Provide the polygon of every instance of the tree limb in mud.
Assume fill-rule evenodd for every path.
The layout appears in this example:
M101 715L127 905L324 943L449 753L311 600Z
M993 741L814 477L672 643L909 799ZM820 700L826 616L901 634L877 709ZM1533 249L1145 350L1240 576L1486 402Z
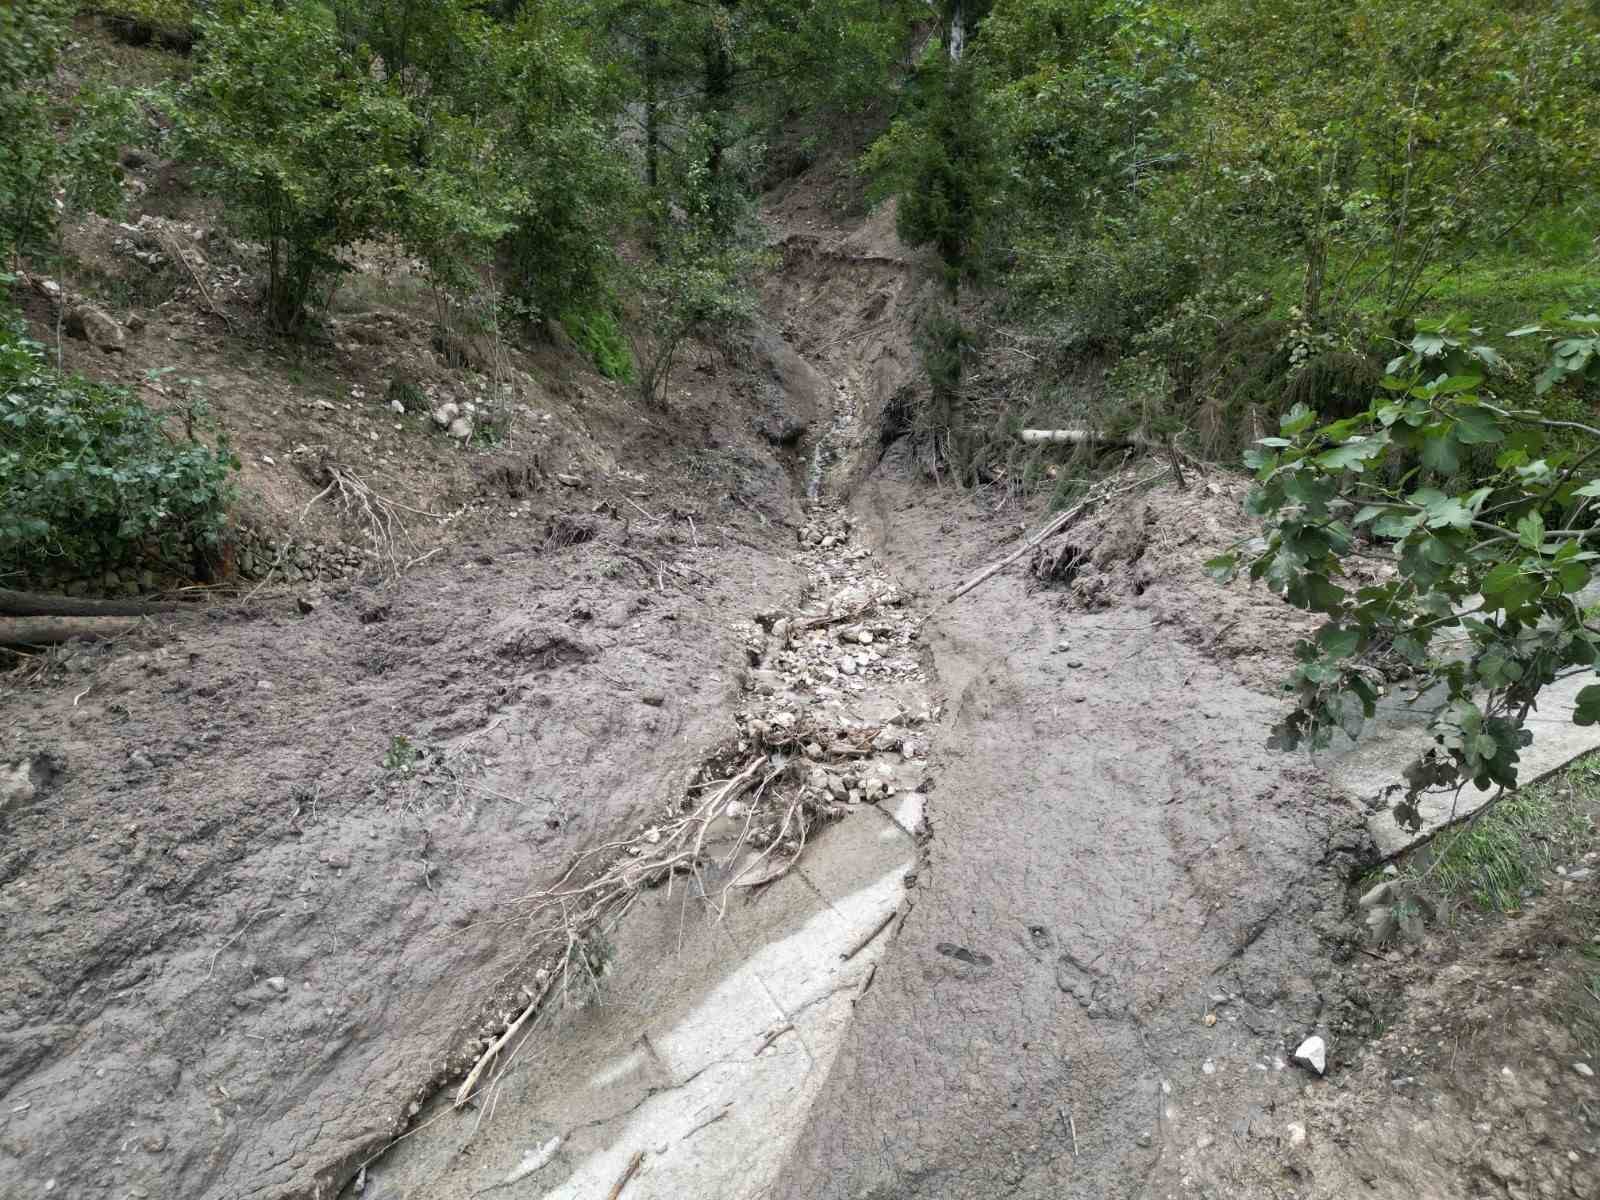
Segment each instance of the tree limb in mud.
M959 587L945 599L944 604L949 604L974 589L1018 560L1049 537L1061 531L1098 505L1113 497L1137 490L1154 483L1167 474L1169 467L1127 485L1108 489L1103 488L1093 492L1077 505L1054 518L1013 552L986 568L973 578Z
M62 617L58 618L17 619L0 618L0 645L13 646L37 646L50 645L77 639L89 641L104 640L132 632L139 627L139 619L132 617Z
M168 602L133 600L105 600L69 597L0 589L0 617L130 617L189 611L189 606Z

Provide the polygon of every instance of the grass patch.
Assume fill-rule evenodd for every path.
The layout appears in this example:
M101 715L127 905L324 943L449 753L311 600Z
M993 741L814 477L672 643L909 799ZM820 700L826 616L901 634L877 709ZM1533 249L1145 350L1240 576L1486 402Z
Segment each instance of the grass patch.
M1542 782L1506 796L1489 811L1461 826L1445 831L1407 861L1401 877L1453 908L1469 903L1481 912L1511 912L1521 908L1525 893L1539 890L1548 871L1572 861L1594 837L1594 814L1600 810L1600 756L1590 756Z
M575 343L593 362L602 375L617 382L630 383L636 381L636 366L630 346L614 314L607 309L599 308L588 311L570 311L561 317L562 326Z

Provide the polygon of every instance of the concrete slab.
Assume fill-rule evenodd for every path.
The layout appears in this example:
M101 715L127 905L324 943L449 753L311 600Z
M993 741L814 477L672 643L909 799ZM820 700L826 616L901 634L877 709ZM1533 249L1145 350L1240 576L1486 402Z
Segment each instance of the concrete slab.
M1426 728L1443 705L1443 689L1436 689L1409 705L1393 699L1381 703L1378 720L1369 723L1359 742L1352 744L1345 739L1333 750L1329 776L1349 793L1365 801L1377 802L1389 786L1401 781L1401 770L1432 743ZM1521 753L1519 779L1523 786L1536 782L1581 756L1600 748L1600 727L1578 727L1571 722L1578 690L1596 681L1594 676L1586 673L1549 687L1541 695L1539 708L1527 721L1534 740ZM1414 833L1397 822L1389 802L1378 803L1368 821L1368 828L1383 857L1392 857L1435 835L1439 830L1472 814L1494 795L1494 790L1479 792L1469 784L1459 792L1427 794L1421 799L1422 828Z
M487 1095L490 1108L472 1134L463 1131L458 1166L441 1178L436 1153L411 1156L401 1142L374 1174L374 1182L393 1186L400 1195L444 1199L494 1186L508 1196L576 1200L608 1195L637 1152L645 1156L626 1188L630 1200L679 1200L686 1195L751 1200L769 1189L842 1042L859 990L890 939L882 930L903 899L905 874L917 862L914 838L887 813L864 806L814 839L797 867L763 890L735 890L720 921L704 902L662 890L641 898L616 936L615 968L599 1004L571 1014L528 1043L529 1050Z

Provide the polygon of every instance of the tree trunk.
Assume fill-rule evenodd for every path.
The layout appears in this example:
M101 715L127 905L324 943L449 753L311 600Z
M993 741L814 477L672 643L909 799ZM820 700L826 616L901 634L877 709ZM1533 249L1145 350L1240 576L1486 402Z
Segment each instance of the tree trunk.
M659 180L659 147L660 143L659 116L659 66L660 48L659 41L653 37L647 37L644 42L645 140L646 183L653 192L657 187Z
M0 618L0 645L43 645L59 643L74 639L87 640L101 640L122 635L139 628L137 619L126 617L64 617L56 618L22 619Z
M103 600L76 598L0 589L0 617L123 617L191 611L187 606L175 603L131 600Z

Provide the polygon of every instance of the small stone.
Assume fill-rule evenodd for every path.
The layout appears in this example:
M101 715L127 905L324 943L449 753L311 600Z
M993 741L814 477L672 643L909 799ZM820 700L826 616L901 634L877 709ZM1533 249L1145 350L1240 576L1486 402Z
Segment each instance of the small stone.
M640 695L640 702L647 706L658 708L664 706L665 698L663 694L650 693Z
M1566 879L1571 882L1579 882L1586 881L1594 875L1593 869L1586 867L1580 867L1566 871Z
M873 636L870 631L862 630L856 637L857 642L862 645L870 645L873 641Z
M1581 1076L1587 1078L1593 1078L1595 1073L1593 1069L1588 1063L1579 1061L1572 1064L1574 1071Z
M841 658L838 663L838 668L841 673L848 676L852 676L856 674L857 668L855 660L851 657L847 655Z
M141 1139L141 1144L144 1150L152 1154L162 1153L167 1147L169 1139L163 1134L155 1133L147 1135Z
M1213 1027L1217 1024L1218 1018L1216 1013L1212 1012L1207 1012L1203 1018L1203 1024L1208 1027Z
M1369 909L1376 906L1390 903L1393 899L1394 891L1392 884L1388 880L1378 884L1362 895L1358 903L1360 907Z
M1215 1062L1210 1059L1206 1059L1202 1065L1202 1070L1205 1075L1212 1075L1216 1073L1217 1068Z
M1080 668L1084 665L1081 660L1068 660L1066 664L1067 668Z
M1305 1145L1308 1139L1307 1131L1304 1125L1300 1123L1290 1123L1285 1127L1290 1147L1300 1147Z
M264 979L264 983L267 988L277 994L286 994L288 990L288 985L284 976L275 976Z
M155 764L143 750L137 750L129 755L129 765L131 769L142 771L152 770Z
M259 680L256 686L257 690L270 692L274 690L274 686L270 680Z
M749 674L749 679L752 689L762 695L775 695L782 688L784 681L782 676L778 672L770 670L752 670Z
M1325 1041L1322 1037L1314 1035L1305 1039L1292 1055L1294 1062L1313 1070L1319 1075L1325 1074L1327 1049Z
M1147 1131L1139 1134L1136 1140L1139 1146L1147 1148L1152 1144L1152 1138L1150 1133Z
M308 615L316 610L320 603L320 599L310 595L302 595L297 598L297 607L302 614Z
M433 412L432 417L436 425L447 430L452 422L459 418L461 414L460 406L452 402L447 402Z
M347 852L340 850L322 851L319 857L321 862L334 869L345 869L350 866L351 860Z
M460 416L451 421L447 428L448 435L453 438L464 441L472 437L474 429L472 418L465 416Z
M564 486L577 488L582 482L581 477L575 475L562 473L555 473L556 480Z
M1207 1149L1214 1144L1215 1138L1209 1134L1202 1134L1197 1138L1196 1145L1198 1149L1203 1150Z

